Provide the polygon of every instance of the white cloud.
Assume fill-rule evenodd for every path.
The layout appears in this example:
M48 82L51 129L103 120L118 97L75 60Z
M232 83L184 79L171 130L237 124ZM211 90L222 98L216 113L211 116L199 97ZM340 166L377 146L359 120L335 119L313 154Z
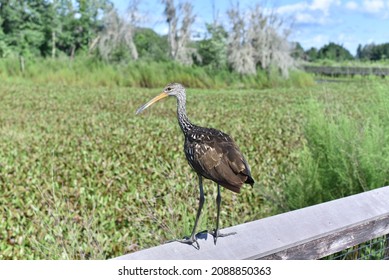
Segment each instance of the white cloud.
M355 34L351 34L342 32L341 33L337 35L337 42L339 42L339 44L344 44L345 47L348 48L348 46L354 44L358 41L354 35ZM351 50L350 48L349 50Z
M295 20L300 23L316 23L317 21L317 19L312 15L308 13L304 13L300 12L295 15Z
M357 3L353 1L350 1L345 4L346 9L351 10L353 11L358 9L359 7Z
M349 11L367 14L376 17L383 19L389 18L389 0L351 0L342 2L341 0L309 0L305 1L303 0L300 2L281 6L277 8L277 12L283 15L293 16L297 24L312 24L325 25L339 21L338 17L334 17L334 13L338 12Z
M313 0L312 4L310 5L310 9L313 10L317 10L321 11L326 15L328 15L330 10L331 6L339 6L340 4L340 0Z
M278 7L277 12L281 14L286 14L293 15L297 23L308 24L306 23L312 24L310 23L324 24L330 21L330 12L331 8L336 6L340 6L341 2L340 0L313 0L309 2L299 2L292 4L282 6Z
M281 6L277 8L277 12L281 14L287 14L299 12L304 10L308 9L309 5L305 2L298 2L298 3Z
M385 6L389 4L389 3L385 3L385 1L381 0L364 0L363 3L363 7L366 12L376 14L376 13L380 13L385 7Z
M363 8L366 12L371 13L377 13L381 11L385 6L385 2L382 0L364 0L363 3Z
M344 6L346 9L354 12L355 11L379 18L384 19L389 18L389 0L363 0L359 3L354 2L356 1L351 0L351 1L346 2Z
M320 47L329 42L329 39L328 35L320 34L318 35L317 35L312 38L312 42L313 42L315 46Z
M294 17L296 25L292 37L294 41L300 42L305 49L312 47L320 48L331 41L342 45L354 54L358 44L367 44L373 42L381 42L385 40L383 35L386 31L385 27L389 18L389 0L354 0L330 1L298 0L300 1L292 5L285 5L280 7L278 11L283 12L282 16Z

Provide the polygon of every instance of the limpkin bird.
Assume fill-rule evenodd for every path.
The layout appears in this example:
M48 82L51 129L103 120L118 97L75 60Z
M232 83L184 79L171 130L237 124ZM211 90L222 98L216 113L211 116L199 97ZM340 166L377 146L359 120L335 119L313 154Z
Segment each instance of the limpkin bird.
M199 185L199 204L193 229L190 237L182 239L176 240L183 243L190 244L196 243L198 249L199 245L196 239L196 229L203 205L205 201L202 180L203 177L216 182L217 186L217 195L216 199L217 207L217 218L215 230L209 233L213 235L215 245L218 237L230 235L235 233L222 234L219 230L219 221L221 198L220 185L238 194L243 184L249 184L253 186L254 182L247 162L238 147L230 136L216 129L202 127L192 124L189 120L186 114L186 92L184 87L178 83L171 83L164 88L163 92L139 108L135 113L138 114L156 102L166 97L173 96L177 98L177 115L179 125L185 137L184 150L187 159L190 165L198 175Z

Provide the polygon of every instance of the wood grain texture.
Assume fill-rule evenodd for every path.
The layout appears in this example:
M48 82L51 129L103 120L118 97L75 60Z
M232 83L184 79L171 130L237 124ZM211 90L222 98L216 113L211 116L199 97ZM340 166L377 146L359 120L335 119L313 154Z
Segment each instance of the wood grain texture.
M221 232L236 232L238 234L218 239L216 246L213 242L213 237L207 234L200 234L199 239L200 250L196 250L193 246L174 242L143 250L115 258L120 260L141 259L262 259L315 259L323 257L377 237L389 234L389 187L383 187L374 190L305 208L224 229Z

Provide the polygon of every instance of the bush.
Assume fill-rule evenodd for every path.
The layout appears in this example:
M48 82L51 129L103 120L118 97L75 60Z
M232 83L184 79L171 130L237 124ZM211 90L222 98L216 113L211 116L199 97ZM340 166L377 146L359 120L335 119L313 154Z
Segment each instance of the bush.
M314 99L309 100L306 105L306 121L304 132L307 142L300 155L299 163L296 171L287 176L284 188L284 199L288 209L296 209L369 190L389 184L389 137L387 131L389 131L389 97L382 87L376 85L368 106L349 112L342 107L336 108L336 104L325 104Z

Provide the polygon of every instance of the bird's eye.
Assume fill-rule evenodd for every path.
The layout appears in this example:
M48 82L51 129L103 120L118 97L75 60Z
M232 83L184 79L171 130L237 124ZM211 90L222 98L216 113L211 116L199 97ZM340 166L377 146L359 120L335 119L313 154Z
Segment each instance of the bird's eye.
M171 87L169 87L168 86L167 91L171 91Z

